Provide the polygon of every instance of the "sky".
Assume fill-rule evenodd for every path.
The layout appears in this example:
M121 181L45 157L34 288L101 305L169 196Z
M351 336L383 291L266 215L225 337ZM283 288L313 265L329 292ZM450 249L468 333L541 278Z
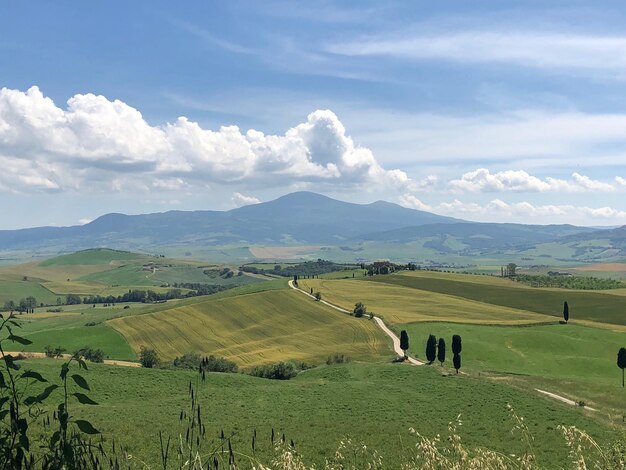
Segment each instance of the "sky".
M40 1L0 2L0 229L83 224L111 211L132 214L178 210L223 210L272 199L293 191L310 190L351 202L366 203L382 199L416 209L477 221L613 226L626 224L626 12L622 2L554 1L324 1L298 2L281 0L212 2Z

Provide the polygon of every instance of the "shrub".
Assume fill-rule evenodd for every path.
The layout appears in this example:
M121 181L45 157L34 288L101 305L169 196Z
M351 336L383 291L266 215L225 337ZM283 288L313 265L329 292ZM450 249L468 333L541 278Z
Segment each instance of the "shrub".
M363 303L359 302L357 304L356 302L353 312L355 317L362 317L367 313L367 309L365 305Z
M298 372L294 363L290 362L280 362L270 365L256 366L249 371L250 375L263 378L281 380L288 380L296 376Z
M202 361L202 369L205 371L211 372L234 373L238 371L238 367L236 363L227 359L222 357L218 357L211 355L209 357L205 357Z
M61 347L61 346L54 348L49 345L44 348L44 350L46 357L51 358L58 358L62 356L66 351L66 349Z
M336 353L336 354L331 355L326 359L326 363L327 365L336 364L341 364L350 362L350 358L347 356L343 354Z
M159 359L157 354L154 349L145 347L146 346L141 346L140 351L140 362L142 366L146 368L153 368L159 364Z
M201 363L203 360L199 354L195 353L187 353L180 357L176 357L172 362L171 365L176 368L195 370L199 368Z
M100 349L94 349L90 347L86 347L81 352L83 357L91 362L98 363L103 363L104 357L104 352Z

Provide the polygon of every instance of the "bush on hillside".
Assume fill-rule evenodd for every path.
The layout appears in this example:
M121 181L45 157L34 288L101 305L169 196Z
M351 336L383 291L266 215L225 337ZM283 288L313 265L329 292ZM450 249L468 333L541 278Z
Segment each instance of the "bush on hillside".
M193 370L197 370L199 368L202 361L202 357L196 353L187 353L179 357L177 357L172 361L171 366L177 368Z
M288 380L296 376L298 372L294 363L290 362L280 362L270 365L256 366L249 371L249 375L263 378L279 380Z
M359 302L357 304L356 302L353 312L355 317L362 317L367 313L367 309L365 305L363 303Z
M100 349L96 349L89 347L85 347L81 352L84 358L91 362L98 363L103 363L104 357L104 352Z
M326 360L326 364L328 365L337 364L341 364L350 362L350 358L347 356L343 354L335 353L337 354L330 355Z
M157 353L154 349L145 347L146 346L141 346L140 351L140 362L143 368L152 368L158 366L159 360Z
M66 349L59 346L55 348L54 349L53 347L49 345L44 348L44 352L47 358L60 358L66 351Z

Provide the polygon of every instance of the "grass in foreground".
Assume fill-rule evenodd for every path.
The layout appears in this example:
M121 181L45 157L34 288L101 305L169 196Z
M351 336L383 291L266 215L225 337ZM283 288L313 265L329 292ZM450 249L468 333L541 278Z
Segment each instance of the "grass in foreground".
M366 319L356 319L333 310L284 287L284 280L282 289L248 294L205 297L202 301L184 304L150 314L115 319L108 323L126 338L136 352L142 346L149 346L155 349L163 359L169 360L188 352L223 356L246 367L289 359L318 363L323 362L330 354L339 353L345 354L356 360L376 360L392 354L388 340L372 322Z
M222 429L227 434L234 432L233 443L235 450L250 455L253 428L258 434L256 457L268 463L271 429L275 429L277 438L285 433L288 441L293 439L298 450L320 467L342 439L350 438L380 452L385 468L400 468L402 454L406 455L416 440L407 431L412 427L427 436L445 435L448 424L460 414L463 424L458 431L469 447L484 446L506 454L520 454L525 448L518 435L510 433L513 423L506 408L507 403L511 403L535 437L533 445L542 468L562 468L567 461L568 450L557 428L559 424L576 425L604 444L620 434L588 418L584 412L504 385L461 376L442 377L434 368L387 364L351 364L310 369L291 381L274 381L234 374L208 374L207 381L198 387L209 437L217 437ZM158 431L162 430L174 440L178 439L180 410L188 403L187 394L189 381L195 381L196 373L167 370L131 369L91 364L89 371L83 374L91 386L90 397L98 402L99 406L77 406L77 415L90 421L108 437L113 436L128 447L133 467L144 468L144 464L157 468L159 463ZM59 361L28 361L28 366L51 378L58 373ZM53 396L50 402L54 404L59 396Z

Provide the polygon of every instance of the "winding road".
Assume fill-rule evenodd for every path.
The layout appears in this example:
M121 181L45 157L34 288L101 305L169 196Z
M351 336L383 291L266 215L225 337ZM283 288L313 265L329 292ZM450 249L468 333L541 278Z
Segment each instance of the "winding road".
M381 318L374 316L373 319L377 325L386 335L392 339L394 351L400 356L404 356L404 352L400 347L400 339L396 336L394 332L387 327ZM346 314L351 314L352 312L322 299L320 299L319 302L336 310ZM295 286L292 279L288 283L291 288L315 300L316 300L315 296ZM406 362L407 362L413 365L424 365L424 362L418 360L412 357L408 357Z

